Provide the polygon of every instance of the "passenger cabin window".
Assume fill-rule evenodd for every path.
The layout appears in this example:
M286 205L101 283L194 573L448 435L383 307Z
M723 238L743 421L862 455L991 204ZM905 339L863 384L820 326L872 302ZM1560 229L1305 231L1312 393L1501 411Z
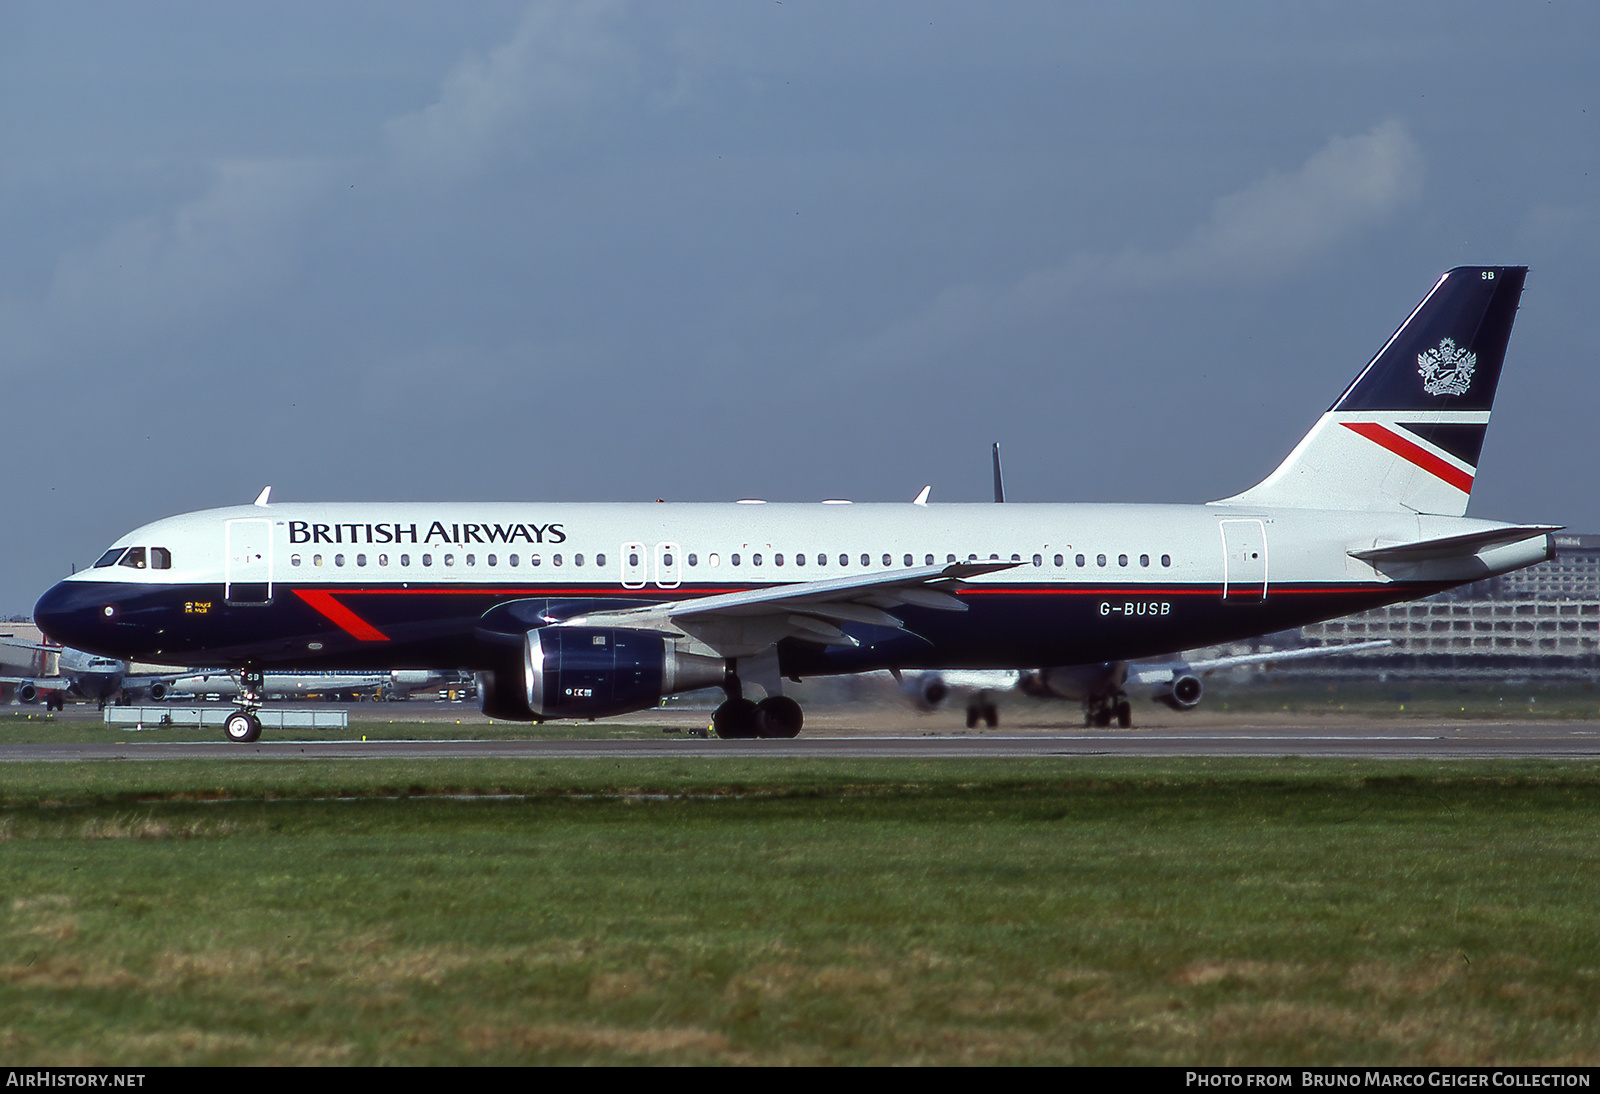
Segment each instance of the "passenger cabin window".
M605 554L601 553L595 556L595 565L599 567L604 567L606 564L606 558Z

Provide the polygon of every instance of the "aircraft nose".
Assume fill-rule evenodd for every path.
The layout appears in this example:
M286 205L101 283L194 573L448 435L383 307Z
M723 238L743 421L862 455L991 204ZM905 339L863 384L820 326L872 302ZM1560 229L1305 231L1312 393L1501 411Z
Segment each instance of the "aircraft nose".
M81 583L60 582L41 596L34 609L34 620L39 629L52 640L68 646L98 652L116 615L116 608L95 590L86 588Z

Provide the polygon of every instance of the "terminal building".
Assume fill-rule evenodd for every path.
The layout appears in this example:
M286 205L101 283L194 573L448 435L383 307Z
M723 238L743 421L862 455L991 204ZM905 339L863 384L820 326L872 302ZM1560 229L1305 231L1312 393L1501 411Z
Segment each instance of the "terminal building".
M1551 561L1414 602L1394 605L1302 628L1305 640L1318 645L1388 639L1390 647L1319 661L1314 670L1320 676L1365 677L1379 674L1442 678L1492 675L1555 679L1592 679L1600 675L1600 536L1558 533L1555 538L1556 557Z

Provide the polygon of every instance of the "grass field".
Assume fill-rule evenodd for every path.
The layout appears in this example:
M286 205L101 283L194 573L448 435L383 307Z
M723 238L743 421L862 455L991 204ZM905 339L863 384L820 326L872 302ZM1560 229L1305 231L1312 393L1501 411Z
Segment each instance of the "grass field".
M815 762L671 759L650 761L298 762L264 761L7 765L0 771L0 1046L9 1064L913 1063L1020 1064L1600 1063L1599 768L1587 764L1172 760Z

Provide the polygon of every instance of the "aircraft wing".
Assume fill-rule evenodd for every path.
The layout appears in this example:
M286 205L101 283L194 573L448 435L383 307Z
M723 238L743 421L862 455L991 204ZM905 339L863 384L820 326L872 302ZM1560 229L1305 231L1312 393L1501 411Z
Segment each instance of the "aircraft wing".
M1194 661L1176 661L1153 663L1133 663L1129 665L1127 683L1149 686L1167 682L1176 674L1201 674L1245 665L1300 660L1391 646L1390 640L1382 639L1355 643L1225 657Z
M30 683L39 693L70 690L72 683L72 678L56 676L19 676L7 675L0 677L0 687L10 688Z
M858 645L840 626L853 623L904 631L904 622L890 611L902 606L964 612L967 606L953 594L967 578L1013 568L1018 562L986 561L915 567L712 595L667 604L589 614L566 622L588 626L612 626L685 633L703 642L724 657L755 656L788 637L830 645Z

